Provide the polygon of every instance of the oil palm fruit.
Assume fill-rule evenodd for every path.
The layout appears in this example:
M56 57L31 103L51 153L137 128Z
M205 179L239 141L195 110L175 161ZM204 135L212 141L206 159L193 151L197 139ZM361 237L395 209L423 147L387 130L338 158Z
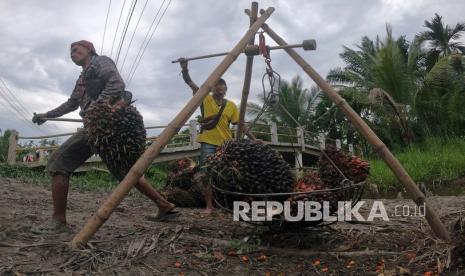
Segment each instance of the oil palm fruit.
M116 109L108 104L105 99L99 99L92 104L86 111L84 117L84 126L88 133L89 139L88 141L92 151L100 156L109 170L118 180L122 180L133 165L145 150L146 140L146 133L143 122L143 118L134 106L130 105Z

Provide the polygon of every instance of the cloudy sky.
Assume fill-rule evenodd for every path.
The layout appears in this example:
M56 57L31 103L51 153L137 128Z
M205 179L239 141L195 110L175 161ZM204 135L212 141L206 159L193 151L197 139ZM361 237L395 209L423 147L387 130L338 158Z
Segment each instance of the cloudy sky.
M36 127L27 122L34 112L45 112L59 105L69 97L80 70L69 58L69 43L82 39L93 41L98 53L115 58L124 24L127 18L132 1L112 0L106 29L105 22L110 0L47 1L31 0L0 0L0 79L0 126L2 130L9 128L17 129L24 136L40 135L73 131L81 124L48 122L40 127ZM118 64L122 75L137 100L136 105L144 117L146 126L167 124L190 98L191 92L181 79L179 65L169 62L182 56L193 56L226 51L230 50L246 31L249 24L243 10L250 7L251 0L230 1L226 0L148 0L144 12L140 15L147 0L138 0L122 48ZM268 21L269 25L290 43L299 43L305 39L317 39L317 50L309 52L299 51L324 77L330 69L343 65L338 55L343 45L354 47L364 35L384 37L386 23L392 24L394 36L405 35L409 41L418 32L423 30L423 20L432 18L436 12L442 16L447 24L454 25L459 21L464 21L463 12L465 5L463 0L438 1L434 0L375 0L371 1L353 0L291 0L287 1L266 0L258 2L261 8L272 6L277 9ZM224 75L229 87L227 97L239 104L246 57L240 57ZM287 80L302 73L284 52L273 51L272 56L273 67ZM130 70L156 14L163 2L157 22L165 8L166 12L146 49L132 80L128 82ZM190 62L191 77L200 85L222 58ZM261 77L264 72L264 61L260 58L255 58L251 96L252 101L261 91ZM5 100L21 104L16 107L22 115L11 109ZM77 111L63 117L70 118L79 118ZM305 77L305 85L309 87L313 83ZM124 2L125 3L118 29L118 21ZM266 40L270 45L274 45L270 38ZM6 86L11 93L7 95ZM140 17L136 33L135 28ZM129 48L132 35L133 40Z

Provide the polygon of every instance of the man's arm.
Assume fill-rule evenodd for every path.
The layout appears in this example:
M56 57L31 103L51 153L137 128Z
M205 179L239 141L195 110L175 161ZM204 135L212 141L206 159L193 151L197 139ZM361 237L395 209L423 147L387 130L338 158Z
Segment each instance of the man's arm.
M243 126L239 125L238 127L242 127L242 130L245 135L250 139L254 141L259 141L259 142L262 140L258 140L250 131L249 125L248 124L244 122L242 125Z
M192 89L194 95L198 90L200 88L193 82L188 72L188 62L186 59L182 58L180 60L180 65L182 69L182 75L183 79L188 86Z
M45 113L47 117L52 118L56 118L76 110L79 106L79 99L75 97L74 92L73 93L69 99L65 102L56 108L49 111Z
M33 114L32 122L37 124L40 125L46 122L47 121L43 118L55 118L60 117L65 114L69 113L75 110L79 107L79 98L77 95L78 84L77 83L73 91L73 92L68 100L56 108L44 113Z
M244 122L241 125L239 122L239 111L236 105L234 103L233 108L233 112L230 120L233 125L237 125L237 127L242 129L243 133L250 139L254 141L259 141L249 130L249 126L248 124Z
M72 96L65 102L58 107L52 110L45 113L35 113L34 111L33 115L32 122L37 124L40 125L46 122L46 118L56 118L73 111L77 109L79 106L79 100Z

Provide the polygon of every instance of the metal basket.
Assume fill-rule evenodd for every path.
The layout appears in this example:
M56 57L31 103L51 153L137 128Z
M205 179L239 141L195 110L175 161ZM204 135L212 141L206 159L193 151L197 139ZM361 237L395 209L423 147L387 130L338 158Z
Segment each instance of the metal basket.
M213 191L216 204L221 208L229 212L233 212L233 207L234 201L244 201L248 202L257 201L275 201L282 202L291 200L296 200L321 201L326 199L330 199L330 213L333 214L337 211L337 201L352 201L352 206L354 206L360 199L364 190L365 182L353 183L347 179L342 182L340 187L331 189L318 190L309 192L268 193L266 194L250 194L224 190L212 184ZM281 215L274 215L271 220L258 222L254 221L246 221L246 222L261 226L269 226L275 228L281 228L298 227L296 228L315 226L321 226L329 224L322 219L317 221L304 221L306 220L292 222L285 220L284 215L280 214Z

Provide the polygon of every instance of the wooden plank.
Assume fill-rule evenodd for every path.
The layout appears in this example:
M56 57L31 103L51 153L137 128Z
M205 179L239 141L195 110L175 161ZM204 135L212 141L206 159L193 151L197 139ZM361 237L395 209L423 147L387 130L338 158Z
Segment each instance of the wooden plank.
M12 130L9 138L9 142L7 160L7 164L12 165L16 163L16 148L17 146L19 133L15 130Z

